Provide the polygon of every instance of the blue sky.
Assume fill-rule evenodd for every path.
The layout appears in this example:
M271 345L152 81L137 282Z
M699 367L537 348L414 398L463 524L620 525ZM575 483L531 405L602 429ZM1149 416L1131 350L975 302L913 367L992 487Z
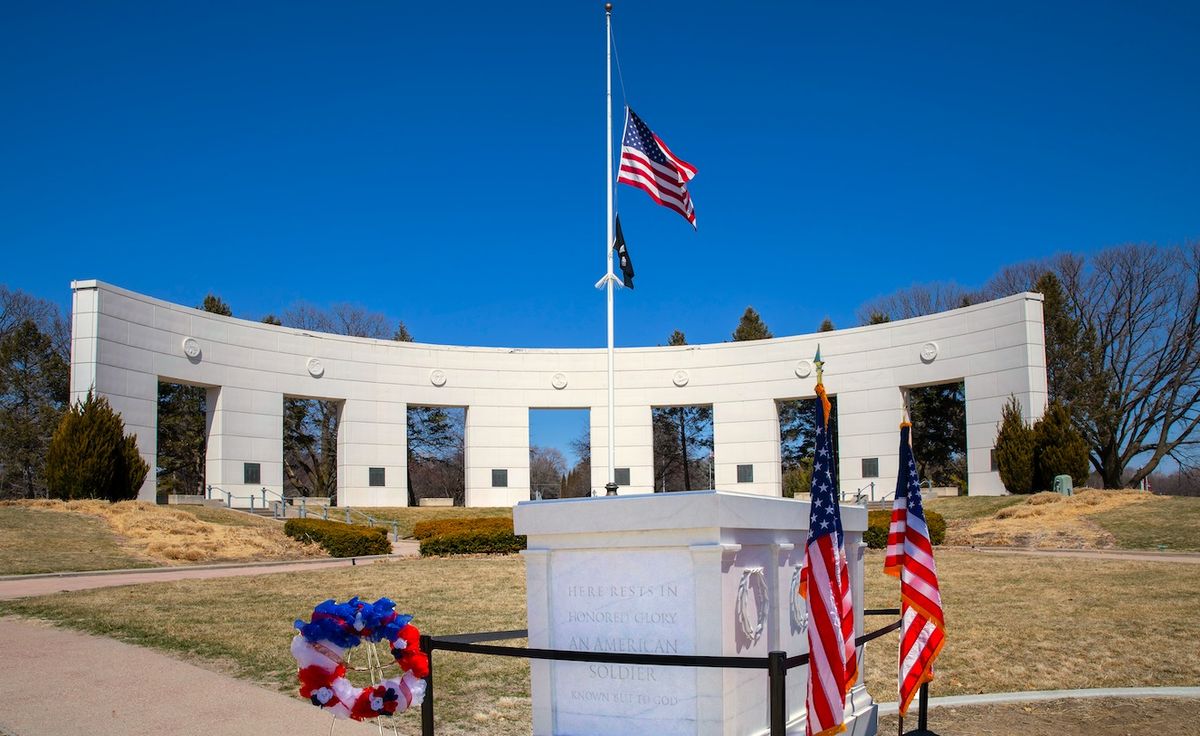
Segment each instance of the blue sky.
M604 301L592 286L604 269L604 37L600 1L514 3L120 2L98 3L8 2L0 26L0 281L67 305L71 279L95 278L189 305L211 291L226 299L238 316L257 318L303 299L322 304L348 300L405 320L420 341L497 346L599 347L604 343ZM630 104L699 173L691 186L699 230L630 187L618 187L621 218L638 275L636 291L617 294L617 345L661 345L678 328L694 343L727 340L745 306L754 304L776 335L812 332L826 315L849 327L861 302L915 282L944 279L977 286L1004 264L1067 250L1086 252L1130 240L1173 244L1200 236L1200 86L1200 5L1193 3L738 3L617 2L614 26Z

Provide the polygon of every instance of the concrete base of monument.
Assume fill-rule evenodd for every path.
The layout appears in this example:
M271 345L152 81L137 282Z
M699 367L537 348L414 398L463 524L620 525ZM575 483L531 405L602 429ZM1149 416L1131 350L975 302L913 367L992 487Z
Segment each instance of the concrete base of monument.
M763 657L773 650L795 655L808 651L806 604L797 593L809 518L808 502L720 491L521 502L514 511L515 532L528 536L526 555L529 647L590 652ZM542 661L531 662L534 735L743 736L769 733L769 680L766 670ZM842 511L854 596L857 632L863 631L862 536L867 524L866 509L850 506ZM875 703L860 680L848 701L848 732L856 736L872 736L878 723ZM788 733L803 734L808 667L796 667L786 677Z

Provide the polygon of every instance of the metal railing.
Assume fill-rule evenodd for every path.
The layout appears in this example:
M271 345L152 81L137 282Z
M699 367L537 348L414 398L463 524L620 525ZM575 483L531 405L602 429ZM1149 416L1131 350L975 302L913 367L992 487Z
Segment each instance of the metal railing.
M286 497L274 490L262 487L257 494L237 495L219 487L210 485L206 487L205 498L212 500L215 494L223 494L226 508L233 508L234 501L247 500L249 510L253 512L256 508L270 509L275 519L286 519L288 505L298 509L298 518L307 518L310 514L307 497ZM393 541L399 541L399 523L395 520L376 518L360 510L349 507L336 507L332 519L328 503L319 504L321 519L349 524L355 523L356 517L370 527L380 526L391 527Z
M434 651L439 650L530 659L614 664L747 669L766 669L768 674L770 736L784 736L787 724L786 677L788 669L808 664L809 654L788 657L784 651L771 651L764 657L717 656L592 652L492 645L483 642L528 638L528 630L471 633L436 637L422 634L419 645L429 658L429 675L425 678L426 689L421 708L421 736L435 736L434 706ZM855 645L859 646L899 629L902 621L897 621L856 638ZM864 616L885 615L899 615L899 609L869 609L864 611ZM925 698L921 702L921 724L925 722Z

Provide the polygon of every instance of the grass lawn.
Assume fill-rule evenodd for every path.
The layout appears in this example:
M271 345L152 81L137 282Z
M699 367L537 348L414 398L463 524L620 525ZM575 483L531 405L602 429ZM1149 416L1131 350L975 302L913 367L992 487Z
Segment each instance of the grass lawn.
M1200 636L1200 595L1194 566L1152 562L1035 558L943 550L938 557L948 625L948 643L940 660L933 695L1104 686L1193 685L1200 681L1200 656L1194 644ZM294 665L287 649L293 619L307 615L322 597L390 596L400 609L414 614L421 630L437 634L524 628L524 565L520 556L491 557L414 559L332 570L154 584L69 593L0 603L0 614L22 614L172 652L248 679L291 691ZM528 665L522 660L440 653L436 656L439 734L529 734ZM894 700L895 634L869 644L865 657L868 683L877 700ZM898 582L882 574L882 554L871 550L867 557L867 607L895 607ZM399 719L405 734L419 733L419 721L415 717ZM868 629L883 625L888 619L871 617Z
M1017 495L1007 495L1005 496L972 496L942 497L931 499L924 504L926 508L937 511L949 522L958 520L983 518L991 515L1003 508L1023 502L1026 497Z
M1155 497L1149 502L1111 511L1103 512L1089 517L1096 523L1115 537L1117 547L1128 549L1164 549L1184 551L1200 551L1200 497L1171 497Z
M327 556L317 545L301 543L284 535L282 523L231 510L196 506L163 506L133 501L115 503L99 500L53 501L41 500L0 503L0 538L0 571L8 567L13 572L79 571L199 563L300 559Z
M502 517L512 519L512 509L487 507L470 508L464 507L391 507L365 508L358 509L375 518L398 522L399 534L401 538L411 537L414 525L422 521L446 519L462 519ZM355 523L365 523L356 517ZM330 515L336 513L335 509L330 509Z
M122 548L117 537L103 520L97 517L25 508L18 506L0 506L0 574L7 575L146 567L155 564Z
M1127 736L1131 734L1182 734L1194 731L1200 716L1200 699L1094 699L1062 700L1021 704L989 705L930 709L928 726L940 733L958 736L1026 736L1030 734L1054 734L1058 736ZM885 716L880 719L878 734L897 733L897 716ZM904 722L906 730L917 728L915 705Z

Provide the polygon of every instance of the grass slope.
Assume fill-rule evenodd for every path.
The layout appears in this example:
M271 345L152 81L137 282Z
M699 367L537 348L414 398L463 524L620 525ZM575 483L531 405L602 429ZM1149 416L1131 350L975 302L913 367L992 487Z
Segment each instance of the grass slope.
M1117 547L1128 549L1162 549L1182 551L1200 551L1200 497L1153 497L1152 502L1096 514L1090 518L1113 536Z
M937 553L948 623L948 643L940 660L934 695L1101 686L1193 685L1200 680L1200 656L1194 645L1200 634L1200 590L1195 586L1196 566L1153 562L1036 558L947 550ZM291 690L295 670L287 648L293 619L307 615L321 598L388 595L426 632L441 634L524 628L524 566L520 556L414 559L344 569L155 584L72 593L0 603L0 612L36 616L81 629L171 651L252 680ZM439 734L529 734L528 664L520 660L442 653L436 656ZM877 699L894 699L896 634L871 642L865 653L867 681ZM869 551L866 558L867 608L896 606L899 583L882 573L882 553ZM419 733L418 718L400 718L402 734ZM868 630L888 623L885 617L870 617ZM237 625L212 625L227 618L235 609Z
M0 574L4 575L101 570L153 566L152 562L123 549L118 538L101 518L76 514L65 514L16 506L0 506Z
M512 518L512 509L487 507L474 508L458 507L389 507L365 508L359 509L375 518L398 522L399 534L401 538L411 538L414 525L422 521L448 519ZM332 508L330 514L337 513ZM356 519L356 523L362 523L360 519Z

